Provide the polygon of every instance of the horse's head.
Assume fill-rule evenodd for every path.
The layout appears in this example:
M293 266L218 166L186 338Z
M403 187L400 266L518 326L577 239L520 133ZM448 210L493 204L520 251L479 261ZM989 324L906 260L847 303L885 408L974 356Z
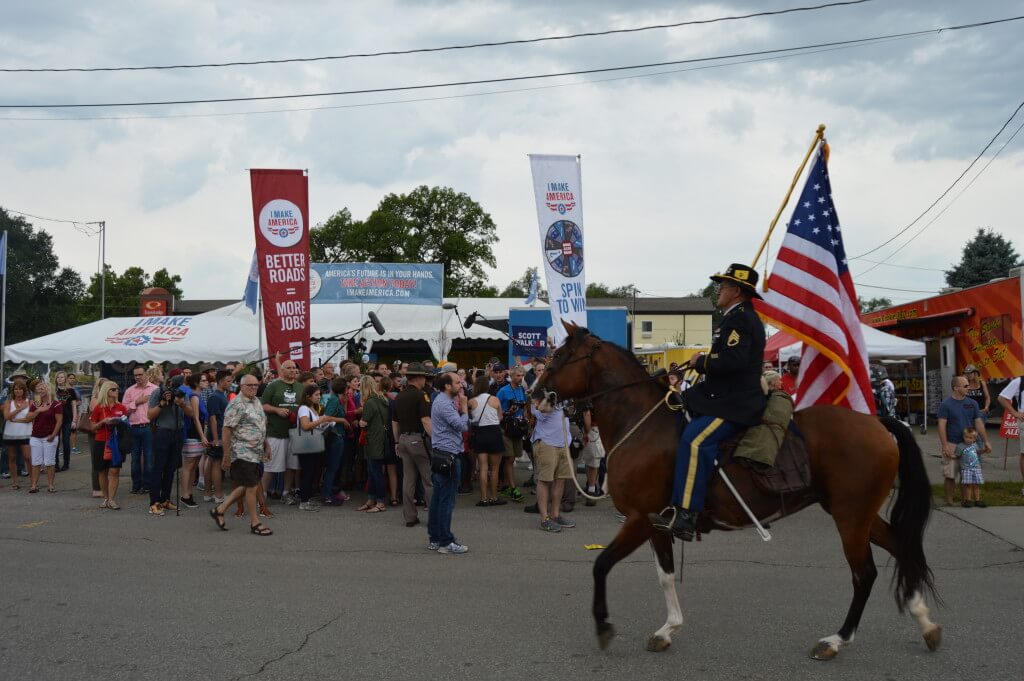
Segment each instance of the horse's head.
M591 381L594 370L592 363L594 352L602 345L602 340L590 333L588 329L563 321L563 325L568 333L567 339L553 354L542 377L537 381L531 393L533 398L541 401L541 406L550 406L571 398L584 396L592 391Z

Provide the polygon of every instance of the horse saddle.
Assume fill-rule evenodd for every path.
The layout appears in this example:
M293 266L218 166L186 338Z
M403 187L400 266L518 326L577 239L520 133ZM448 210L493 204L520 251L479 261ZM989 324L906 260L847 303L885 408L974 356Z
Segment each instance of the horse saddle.
M806 443L795 422L791 421L786 430L777 454L769 465L766 461L767 457L753 457L737 455L737 448L749 431L742 431L737 435L722 442L719 448L719 463L722 467L734 460L750 469L755 483L762 491L772 494L785 494L803 491L811 485L811 475L809 459Z

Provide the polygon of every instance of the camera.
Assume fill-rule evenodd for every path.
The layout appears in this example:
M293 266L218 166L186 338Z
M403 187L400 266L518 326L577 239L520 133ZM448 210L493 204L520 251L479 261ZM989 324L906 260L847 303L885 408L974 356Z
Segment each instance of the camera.
M173 391L173 398L176 399L180 398L183 399L187 398L186 392L180 388L175 388Z

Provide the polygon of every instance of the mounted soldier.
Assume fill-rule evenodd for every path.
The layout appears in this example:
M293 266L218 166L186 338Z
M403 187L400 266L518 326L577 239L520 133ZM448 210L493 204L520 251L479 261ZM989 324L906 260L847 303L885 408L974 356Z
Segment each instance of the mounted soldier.
M693 541L697 517L704 508L706 488L714 469L719 444L745 428L759 423L766 403L760 380L765 343L764 327L751 302L753 298L761 298L756 289L759 273L743 264L731 264L725 273L709 277L717 284L717 306L724 312L722 321L714 334L709 354L697 354L684 367L704 376L704 380L682 394L682 399L693 416L684 429L677 451L672 504L659 514L650 514L650 519L656 530L669 532L686 541Z

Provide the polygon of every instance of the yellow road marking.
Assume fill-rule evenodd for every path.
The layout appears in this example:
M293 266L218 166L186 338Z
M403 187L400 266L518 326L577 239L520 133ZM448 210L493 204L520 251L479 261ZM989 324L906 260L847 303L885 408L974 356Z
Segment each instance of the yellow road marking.
M49 522L48 520L38 520L40 521L35 521L18 525L19 528L24 529L32 529L43 525Z

